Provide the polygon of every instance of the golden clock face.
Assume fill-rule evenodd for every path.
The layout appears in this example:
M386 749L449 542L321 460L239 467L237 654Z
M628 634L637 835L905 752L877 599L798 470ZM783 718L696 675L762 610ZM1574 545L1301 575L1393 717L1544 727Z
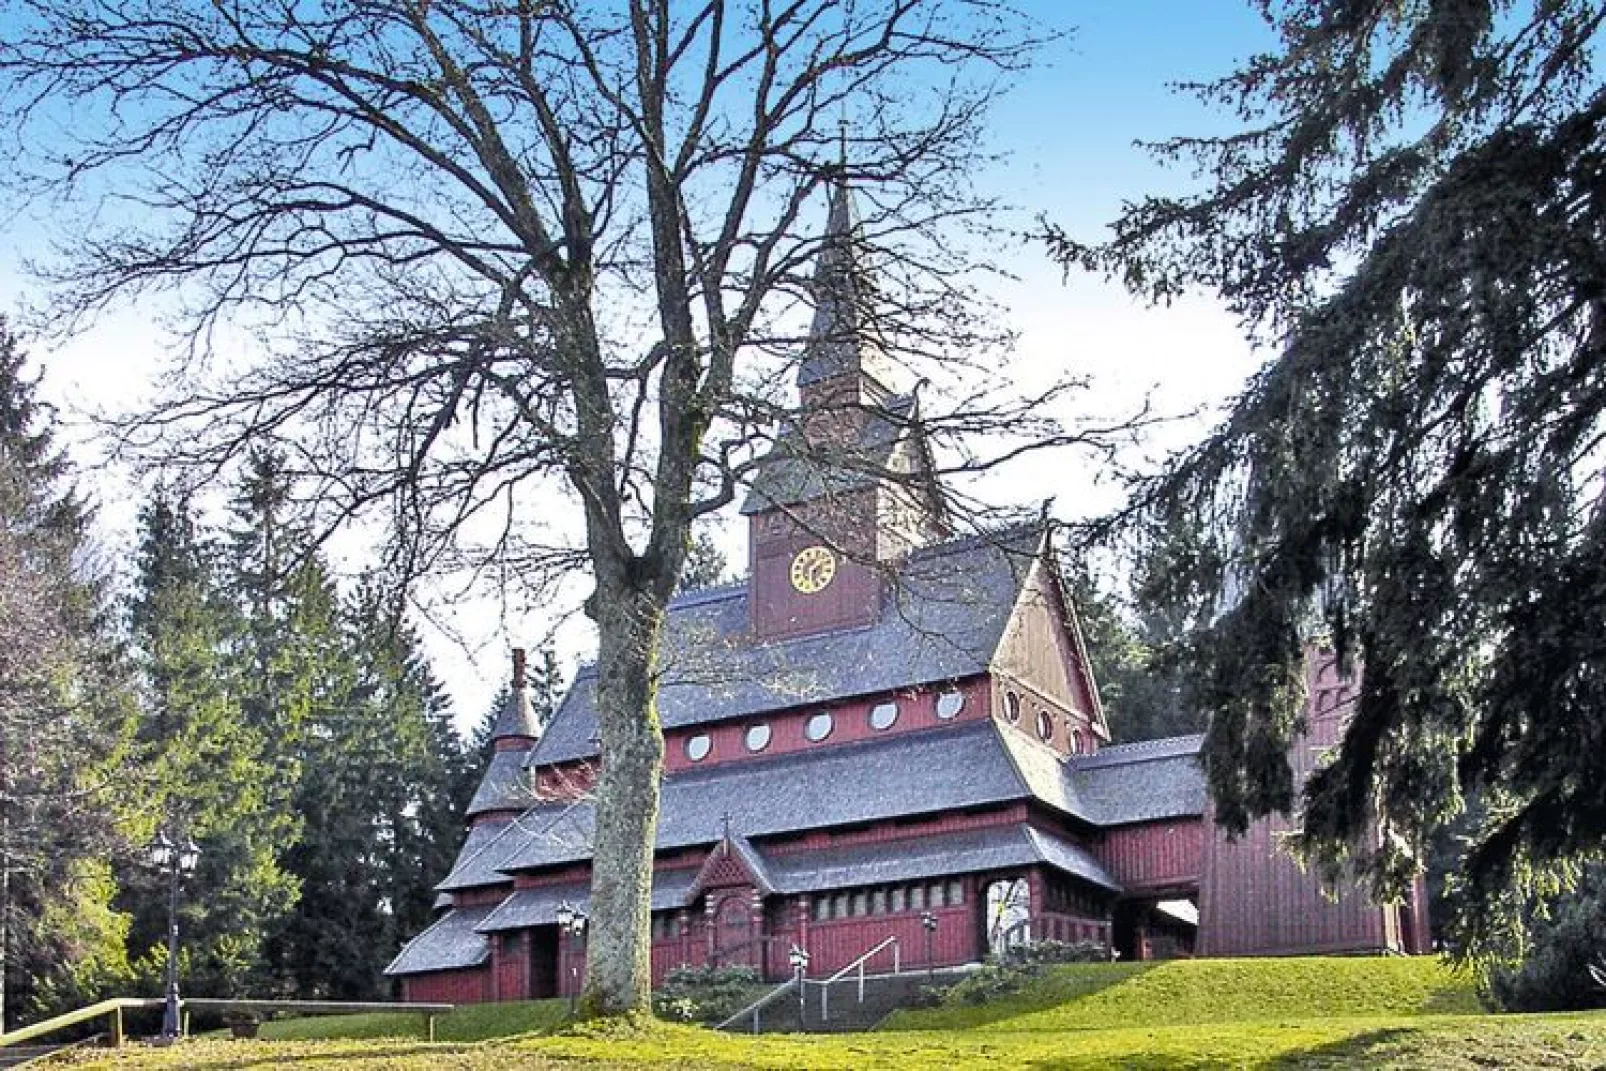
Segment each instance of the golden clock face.
M796 590L805 594L817 593L830 584L836 573L837 561L833 552L823 546L811 546L799 551L793 558L790 568L790 581Z

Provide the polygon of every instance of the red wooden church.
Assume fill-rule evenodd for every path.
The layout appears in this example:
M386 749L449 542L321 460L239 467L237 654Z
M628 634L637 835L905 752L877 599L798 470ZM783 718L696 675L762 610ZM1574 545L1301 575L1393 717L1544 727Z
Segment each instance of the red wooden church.
M851 194L838 189L816 277L816 317L798 381L805 421L795 441L782 440L750 490L750 578L676 599L669 612L659 707L667 743L651 910L655 977L679 964L751 964L772 979L789 976L788 949L806 949L811 975L833 972L888 937L897 937L905 965L960 965L1021 940L1097 941L1127 959L1182 954L1423 951L1427 935L1420 905L1376 906L1352 890L1333 902L1280 850L1273 822L1230 845L1213 832L1195 736L1112 746L1079 628L1045 532L1037 527L952 539L935 494L915 397L893 393L874 336L860 324L863 278L854 251ZM593 672L583 669L547 726L538 723L524 689L522 655L516 652L513 696L494 729L495 756L468 811L469 831L452 870L439 884L442 914L389 965L409 999L475 1002L572 993L583 973L583 938L558 927L560 906L585 911L593 811L589 794L597 757ZM1312 732L1295 759L1301 769L1335 739L1351 686L1313 659ZM829 475L805 455L822 441L848 448L856 475Z

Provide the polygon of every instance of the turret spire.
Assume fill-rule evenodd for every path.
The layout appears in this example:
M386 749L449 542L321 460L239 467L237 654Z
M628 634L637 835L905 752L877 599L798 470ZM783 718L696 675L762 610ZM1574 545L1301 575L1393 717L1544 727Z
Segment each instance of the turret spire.
M891 366L876 324L875 286L856 198L843 170L833 182L828 219L812 286L815 309L805 355L799 370L798 382L801 389L845 376L868 378L886 392Z

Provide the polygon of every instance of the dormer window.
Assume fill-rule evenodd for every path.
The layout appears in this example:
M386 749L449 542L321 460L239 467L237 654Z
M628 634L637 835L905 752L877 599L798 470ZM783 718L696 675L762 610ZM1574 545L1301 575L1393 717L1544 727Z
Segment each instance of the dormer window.
M869 715L869 725L876 730L885 730L889 728L896 722L899 711L896 702L888 702L879 704L872 708Z
M952 691L941 694L936 701L935 712L937 717L941 720L950 720L956 717L964 708L965 698L962 692Z
M701 762L711 753L712 743L710 736L706 734L698 734L687 739L684 747L686 757L692 762Z
M1018 693L1011 691L1007 691L1004 698L1004 711L1007 721L1011 724L1018 724L1021 717L1021 699Z
M1047 710L1039 710L1036 717L1036 731L1042 741L1047 742L1052 741L1054 727L1052 717Z
M827 738L834 729L834 718L829 712L820 712L809 718L805 726L805 735L807 740L811 742L819 742Z
M766 723L759 723L749 727L746 732L745 741L747 749L751 752L758 752L763 750L767 747L771 740L772 733L770 725Z

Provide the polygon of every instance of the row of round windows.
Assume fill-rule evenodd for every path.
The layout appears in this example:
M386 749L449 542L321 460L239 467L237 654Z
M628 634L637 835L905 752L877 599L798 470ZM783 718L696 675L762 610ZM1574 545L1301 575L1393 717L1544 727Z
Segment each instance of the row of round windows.
M1038 708L1035 719L1035 728L1040 739L1046 743L1052 743L1054 731L1054 717L1047 709ZM1005 693L1005 715L1010 724L1020 724L1023 706L1021 696L1013 690ZM1081 732L1073 724L1069 731L1069 745L1072 753L1081 753L1083 744Z
M808 741L816 743L826 740L836 728L836 718L831 712L820 712L809 717L804 727L804 736ZM890 701L873 706L866 717L870 728L879 731L890 729L897 721L901 712L898 703ZM937 718L944 721L952 720L964 709L965 697L961 692L953 691L940 694L934 707ZM761 752L769 746L773 735L771 724L765 722L749 725L743 737L748 752ZM712 752L713 742L710 734L700 733L685 739L684 754L691 762L701 762Z

